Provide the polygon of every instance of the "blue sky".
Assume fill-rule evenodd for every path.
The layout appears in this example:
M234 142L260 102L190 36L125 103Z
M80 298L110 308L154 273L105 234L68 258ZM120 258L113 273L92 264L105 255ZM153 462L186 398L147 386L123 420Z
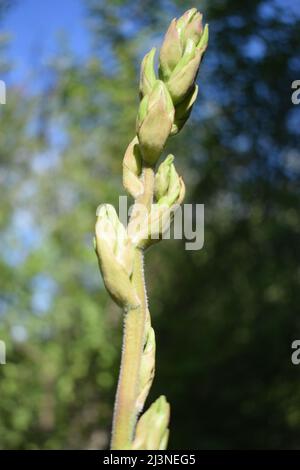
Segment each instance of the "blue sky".
M36 65L40 63L55 52L59 34L63 31L66 33L73 51L80 56L84 56L87 52L89 47L89 39L85 23L85 14L82 0L17 0L16 4L14 5L5 17L3 23L3 30L9 32L10 38L10 43L8 51L10 60L13 61L14 66L11 78L16 79L23 77L28 70L29 65Z
M84 2L80 0L17 0L5 17L3 24L4 30L9 32L11 38L8 52L10 61L14 64L8 80L16 81L25 77L30 68L42 64L47 59L55 54L59 33L65 32L71 47L77 56L84 57L88 52L90 46L88 31L86 27L86 18L84 8ZM292 18L300 15L300 0L266 0L263 6L264 15L272 14L272 5L279 5L282 10L282 15Z

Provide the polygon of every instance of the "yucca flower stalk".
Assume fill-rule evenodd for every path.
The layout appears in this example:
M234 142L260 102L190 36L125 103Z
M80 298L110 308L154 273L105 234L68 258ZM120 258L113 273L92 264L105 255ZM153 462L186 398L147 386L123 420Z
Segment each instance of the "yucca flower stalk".
M161 395L140 417L154 377L155 363L155 334L151 324L144 275L144 250L161 239L165 230L169 229L173 213L184 199L185 187L182 179L176 171L173 155L168 155L156 170L157 164L169 137L178 133L184 125L190 114L197 96L198 88L195 82L201 60L207 47L208 39L208 26L202 27L202 15L193 7L179 18L172 21L163 41L159 56L158 75L155 69L155 58L156 50L152 49L143 59L141 67L139 92L140 100L136 123L136 134L127 148L123 161L123 184L126 190L134 199L134 204L127 228L120 221L114 208L108 204L101 205L97 211L95 249L98 257L100 270L107 290L113 299L124 310L124 332L121 365L114 412L111 448L121 450L135 449L156 450L166 450L169 433L170 407L165 397Z

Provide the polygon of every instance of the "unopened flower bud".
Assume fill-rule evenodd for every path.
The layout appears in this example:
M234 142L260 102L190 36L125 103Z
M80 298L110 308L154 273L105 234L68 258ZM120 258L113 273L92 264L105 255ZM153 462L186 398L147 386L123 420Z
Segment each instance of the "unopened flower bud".
M189 39L192 39L196 46L197 45L201 37L203 29L202 26L202 13L198 12L196 8L193 8L185 12L183 16L177 20L177 28L179 32L182 43L184 47Z
M140 179L142 168L142 157L139 149L138 140L136 136L130 143L127 148L123 161L123 185L126 190L132 197L136 198L143 192L144 188L142 181Z
M183 181L182 180L177 173L175 167L173 163L174 159L174 155L169 155L161 164L159 168L155 177L155 185L154 192L158 205L165 205L170 208L174 205L178 203L179 196L182 190Z
M177 134L182 128L189 117L191 113L192 109L197 97L198 91L198 86L194 85L183 101L176 106L175 113L174 123L172 127L171 135Z
M191 21L197 12L197 10L196 8L192 8L188 10L181 16L181 17L177 19L177 28L180 34L181 37L185 29Z
M160 396L139 419L136 428L136 432L132 447L133 450L166 450L168 439L168 428L170 417L170 406L164 396Z
M156 50L155 48L152 48L150 52L146 54L143 60L141 65L140 80L140 93L141 97L150 94L152 90L157 79L154 68L154 61Z
M155 368L155 352L156 348L155 339L155 333L153 329L150 324L150 316L148 311L147 314L149 321L148 329L146 335L146 339L142 354L141 361L140 369L139 386L139 391L136 406L138 413L143 409L145 402L152 384L154 378Z
M170 178L170 172L171 164L172 166L174 160L174 156L170 154L165 159L160 165L155 176L154 194L157 201L163 197L167 192L169 186Z
M174 107L169 93L163 81L157 80L150 94L145 96L141 102L137 119L137 133L143 160L150 165L154 165L157 161L161 153L172 128L174 117Z
M152 204L150 212L147 211L143 205L139 209L139 216L129 224L128 229L129 236L132 241L133 245L142 248L146 248L152 245L161 239L166 232L168 231L176 213L185 196L185 186L182 178L178 176L173 162L174 158L172 154L167 157L159 167L155 177L154 188L154 194L157 202Z
M133 266L133 247L124 227L119 220L115 210L110 204L104 204L97 209L97 218L95 230L96 234L95 241L95 247L99 262L100 269L102 274L105 286L114 301L120 306L124 308L137 308L140 302L130 279Z
M198 43L196 47L200 50L204 52L205 52L206 49L208 44L209 36L209 27L207 23L204 28L204 30L201 37L199 42Z
M194 84L198 71L203 52L193 47L192 49L187 51L186 56L183 57L178 65L172 74L167 84L167 86L174 103L176 105L183 101L186 96L190 91Z
M176 25L176 19L173 19L167 31L160 51L160 55L159 59L160 63L160 67L159 69L161 76L164 80L167 80L176 66L178 62L181 58L183 53L183 49L182 45Z

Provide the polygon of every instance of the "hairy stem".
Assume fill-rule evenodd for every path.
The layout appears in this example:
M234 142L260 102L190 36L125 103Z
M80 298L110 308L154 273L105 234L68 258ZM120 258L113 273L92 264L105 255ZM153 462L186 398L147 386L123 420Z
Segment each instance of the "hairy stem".
M143 265L143 250L136 248L132 278L132 283L135 288L141 303L140 307L125 312L123 342L120 373L119 378L115 403L113 425L111 448L113 450L122 450L129 449L133 441L138 411L136 404L139 388L140 369L141 359L145 338L145 324L147 313L147 303L146 290ZM135 201L139 204L143 204L150 210L153 197L154 172L152 167L146 167L143 169L144 191L142 195Z
M154 178L154 171L153 167L145 165L144 164L143 173L144 192L137 198L136 202L140 204L142 204L146 207L148 211L151 209L151 206L153 198Z

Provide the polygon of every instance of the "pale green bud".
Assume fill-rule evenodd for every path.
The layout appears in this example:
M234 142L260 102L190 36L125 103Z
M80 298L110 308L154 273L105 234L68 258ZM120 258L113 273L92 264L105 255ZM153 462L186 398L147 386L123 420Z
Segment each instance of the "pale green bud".
M165 204L169 207L171 207L177 201L180 191L180 180L179 176L176 171L175 166L172 164L170 168L169 179L169 184L168 189L166 193L163 197L158 200L158 204L160 205L164 205Z
M188 64L195 57L196 47L194 42L190 39L187 42L184 52L184 53L182 57L178 62L172 73L172 76L175 76L177 72L178 72L183 69L184 66Z
M205 51L207 47L209 38L209 28L208 24L206 24L202 35L200 40L198 44L197 45L197 49Z
M127 148L123 161L123 185L126 190L132 197L136 198L143 193L144 189L143 183L140 179L141 174L142 170L142 157L139 149L138 140L136 136L130 143Z
M149 103L149 95L145 95L141 101L139 106L137 118L137 128L138 130L138 126L141 125L141 124L145 118L146 117Z
M139 386L139 391L136 406L138 413L142 410L152 384L154 378L155 368L155 352L156 348L155 339L155 333L152 327L149 326L145 343L142 354L141 361L140 369ZM147 312L148 318L150 314Z
M202 26L202 14L196 10L196 8L187 11L182 17L178 19L177 24L177 28L179 31L180 37L184 47L189 39L193 40L194 44L197 45L201 37L203 29Z
M183 53L183 48L176 25L176 19L173 19L166 33L160 52L159 61L160 63L159 72L161 76L164 80L167 80L176 66L178 62L181 58Z
M192 8L188 10L181 16L181 17L177 19L176 24L176 26L180 36L181 39L183 35L185 30L194 17L197 13L197 9L196 8Z
M178 205L182 204L183 201L185 197L186 191L185 185L183 180L181 176L180 179L180 189L178 197L176 201L177 206Z
M96 234L95 241L95 247L98 258L100 268L105 286L114 301L120 306L124 308L137 308L140 304L139 299L131 282L130 278L133 266L133 247L125 229L121 223L113 206L105 204L98 208L97 213L97 218L95 230Z
M172 74L167 84L169 91L174 103L176 105L183 101L192 88L194 84L198 71L201 59L203 52L202 50L195 49L189 61L186 64L184 60L177 69Z
M159 72L160 76L164 81L168 81L172 73L178 65L186 52L191 47L190 42L196 48L205 50L208 38L208 30L206 25L204 32L203 33L202 20L202 15L196 8L192 8L184 13L179 19L173 19L168 29L164 39L160 53L160 58ZM182 62L181 67L184 66Z
M174 159L174 155L170 155L161 164L159 168L155 177L155 181L154 192L158 205L164 206L165 205L170 208L175 204L178 204L178 200L182 189L183 182L177 173L175 167L173 163Z
M170 229L171 224L174 219L175 214L183 200L185 195L185 186L181 177L179 180L180 186L178 195L175 202L170 206L168 201L163 201L163 197L160 203L152 204L151 210L148 219L148 230L147 239L145 236L141 237L141 240L139 244L142 248L146 248L152 245L162 239L163 235Z
M159 80L156 80L156 82L149 96L148 107L148 112L150 111L152 107L156 106L158 104L162 104L165 110L169 117L173 117L174 113L174 109L171 97L163 81Z
M198 91L198 86L194 85L183 101L176 106L174 123L172 127L171 135L177 134L182 128L189 117L191 113L192 109L197 97Z
M156 50L155 48L152 48L150 52L146 54L143 60L141 65L140 80L140 93L141 97L150 94L152 90L157 79L154 68L154 61Z
M134 246L141 248L146 248L152 245L161 239L163 235L170 227L176 212L183 200L185 195L185 186L183 180L178 175L173 164L171 164L173 156L168 156L165 163L165 168L161 169L159 180L156 178L155 185L156 198L161 195L157 203L151 205L150 213L146 210L144 205L141 205L139 215L136 219L131 221L128 227L129 236Z
M116 235L119 223L118 216L113 206L109 204L101 204L97 209L96 235L98 231L98 236L101 236L101 239L105 241L108 246L115 255L117 247L117 239Z
M174 160L174 156L170 154L166 158L160 165L157 172L155 176L154 193L155 197L157 201L167 194L170 181L170 171L172 164Z
M183 101L193 88L194 84L202 57L207 47L208 39L208 24L203 31L202 22L202 15L196 8L192 8L184 13L178 20L174 19L171 24L165 37L160 53L160 61L159 72L160 76L166 83L174 104L176 106Z
M169 93L163 81L157 80L150 95L146 95L141 102L140 105L137 121L137 133L143 160L150 165L155 165L161 153L172 128L174 117L174 107Z
M133 260L134 252L129 239L126 229L120 221L116 212L113 206L109 204L102 204L97 210L96 233L96 240L104 240L114 255L117 260L125 269L130 276L133 268Z
M161 439L160 443L159 450L166 450L167 448L169 437L170 432L167 428Z
M168 436L168 428L170 417L170 406L164 396L160 396L140 418L137 424L135 436L132 447L133 450L165 450L167 446Z

